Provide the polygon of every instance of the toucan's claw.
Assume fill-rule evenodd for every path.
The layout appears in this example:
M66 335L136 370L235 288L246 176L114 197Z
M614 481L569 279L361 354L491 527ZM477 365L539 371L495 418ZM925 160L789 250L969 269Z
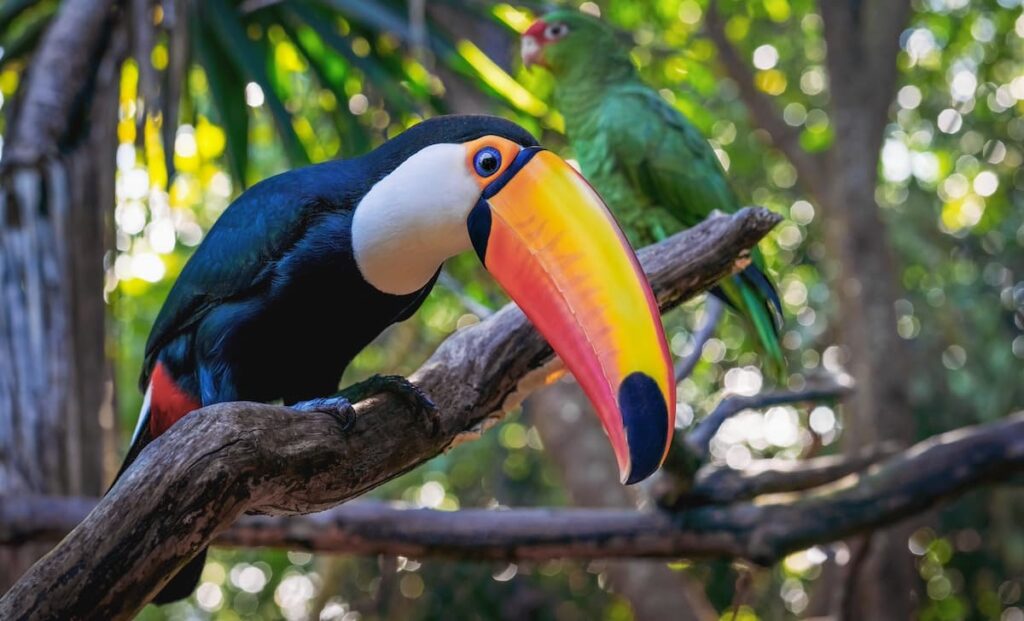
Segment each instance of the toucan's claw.
M289 407L304 412L322 412L330 415L338 421L342 431L348 431L354 423L355 417L355 411L350 400L345 397L340 395L314 399L297 403Z
M440 416L436 405L421 389L404 377L399 375L374 375L367 379L345 388L341 392L355 403L380 393L388 393L403 400L412 408L424 414L427 418L431 434L435 435L440 431L441 423Z

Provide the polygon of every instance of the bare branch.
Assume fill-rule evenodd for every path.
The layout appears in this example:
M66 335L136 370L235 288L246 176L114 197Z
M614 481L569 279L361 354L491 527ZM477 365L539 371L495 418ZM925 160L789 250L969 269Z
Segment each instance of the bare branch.
M245 512L292 514L325 509L355 497L411 469L465 439L474 438L543 381L552 352L518 309L510 304L480 324L455 332L411 378L440 408L436 427L409 404L386 394L355 404L355 422L343 430L329 414L299 413L289 408L251 403L223 403L191 413L146 448L129 471L99 503L94 511L0 600L0 618L19 618L28 610L45 617L72 618L83 611L101 619L129 618L186 562ZM670 308L735 271L751 248L780 218L763 209L745 209L730 216L714 217L639 253L661 308Z
M676 363L675 370L675 379L677 383L690 376L702 356L703 348L714 334L724 312L724 303L716 297L708 296L705 306L705 315L703 323L693 337L693 349L687 356Z
M727 74L738 85L740 97L755 124L769 134L773 143L791 162L797 170L800 180L819 201L826 195L825 176L825 159L821 156L804 151L800 143L800 130L787 124L780 115L771 97L756 88L754 74L725 34L724 23L717 7L717 0L710 0L705 17L705 24L708 35L717 48L719 60Z
M452 293L459 301L465 309L483 319L492 315L496 311L483 303L479 302L469 295L460 281L449 273L446 269L442 269L437 283Z
M687 507L675 513L608 509L466 509L455 512L398 508L382 502L360 501L313 515L288 517L248 516L215 537L214 544L232 547L269 547L340 553L512 561L521 560L623 558L745 558L766 566L805 547L836 541L917 514L977 486L1003 481L1024 471L1024 411L995 422L937 435L819 492L772 502L741 502L730 505ZM0 543L13 532L30 535L34 527L25 516L35 516L49 536L59 535L59 521L66 530L87 508L88 501L80 499L27 499L0 504ZM10 593L0 604L5 619L16 609ZM138 526L109 524L110 536L119 535ZM138 568L134 565L113 568L115 581ZM16 595L34 600L37 596L19 582ZM12 528L11 514L21 514L20 526ZM52 595L59 585L37 584ZM72 570L69 579L79 581L78 570ZM67 516L51 513L66 506ZM51 597L40 595L38 601L59 601Z
M768 494L788 493L806 490L822 486L863 470L876 463L897 453L898 445L887 443L867 448L855 456L829 456L797 461L793 460L770 459L755 461L752 465L740 470L723 466L707 465L698 472L692 488L681 498L679 505L686 506L701 504L722 504L751 499Z
M827 383L812 385L801 390L791 391L776 391L760 393L750 396L735 395L724 398L708 416L701 420L687 436L685 441L690 451L702 461L706 461L711 440L727 419L745 410L763 408L778 405L839 399L849 394L852 390L852 386L844 381L836 381Z

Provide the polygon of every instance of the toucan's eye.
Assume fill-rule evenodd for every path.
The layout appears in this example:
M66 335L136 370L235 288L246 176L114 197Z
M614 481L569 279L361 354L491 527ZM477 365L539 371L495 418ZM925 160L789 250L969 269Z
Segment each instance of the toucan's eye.
M569 30L568 26L563 23L556 23L548 26L545 31L545 37L548 39L559 39L568 34Z
M501 155L499 151L492 147L484 147L477 152L474 158L474 166L477 173L482 177L489 177L499 170L501 163Z

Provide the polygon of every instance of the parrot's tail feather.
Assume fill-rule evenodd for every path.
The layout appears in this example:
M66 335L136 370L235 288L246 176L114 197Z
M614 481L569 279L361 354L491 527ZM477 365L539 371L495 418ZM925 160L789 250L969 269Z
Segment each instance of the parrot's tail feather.
M766 368L770 375L781 381L785 379L785 364L779 337L782 325L781 302L775 288L767 276L752 264L743 271L729 279L720 282L710 293L721 299L734 311L749 321L755 333L759 348L765 355Z
M724 303L731 310L742 315L743 311L737 303L733 301L724 287L720 285L717 285L710 289L709 293L717 298Z
M155 604L162 605L174 602L189 597L195 589L198 584L204 567L208 549L204 548L177 573L170 580L151 602Z
M762 348L767 355L771 374L781 381L785 376L785 365L779 337L781 322L776 315L777 311L774 300L779 299L772 286L771 291L773 295L767 296L761 287L756 284L747 274L748 269L734 278L747 310L746 315L753 324ZM761 279L767 280L762 273L756 272Z
M783 324L783 312L781 300L775 286L767 276L755 265L751 264L740 273L740 276L755 287L760 293L762 298L768 302L766 305L771 314L776 332L781 331Z

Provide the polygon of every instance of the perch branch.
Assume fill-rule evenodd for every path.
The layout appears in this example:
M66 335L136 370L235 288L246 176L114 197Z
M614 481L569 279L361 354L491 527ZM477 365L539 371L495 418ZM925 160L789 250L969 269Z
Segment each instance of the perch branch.
M749 559L765 566L809 546L835 541L917 514L977 486L999 482L1024 472L1024 411L995 422L940 434L814 492L782 500L688 507L673 513L610 509L466 509L455 512L398 508L378 501L360 501L309 516L246 516L213 539L218 546L269 547L339 553L511 561L556 559L720 557ZM82 499L38 499L0 504L0 541L5 543L59 535L87 512L93 501ZM10 595L0 605L0 613L26 609L27 604L15 608ZM114 568L111 580L129 580L130 567ZM19 596L34 599L37 594L19 589ZM121 531L130 531L136 526L126 525Z
M78 527L32 569L0 600L0 619L18 619L29 613L51 618L73 618L84 615L108 619L128 618L144 605L182 565L245 512L296 514L322 510L358 496L432 458L460 441L478 435L549 375L550 349L518 308L510 304L479 324L455 332L411 378L439 407L436 427L417 409L387 394L356 403L353 423L343 430L329 414L300 413L285 407L242 402L219 404L191 413L146 448L135 463ZM670 308L735 271L758 240L779 221L779 217L763 209L745 209L733 215L714 217L639 254L661 308Z

